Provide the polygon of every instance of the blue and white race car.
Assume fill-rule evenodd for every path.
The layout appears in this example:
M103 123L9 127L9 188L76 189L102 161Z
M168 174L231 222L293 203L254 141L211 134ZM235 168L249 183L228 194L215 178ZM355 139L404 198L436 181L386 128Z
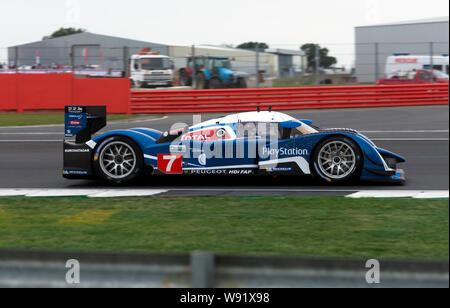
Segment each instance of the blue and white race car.
M63 176L68 179L99 178L111 183L121 184L130 182L144 175L171 175L175 174L194 175L270 175L313 176L327 183L341 183L360 180L372 180L395 183L403 183L405 179L403 170L397 169L397 164L405 162L404 158L392 152L379 148L368 138L352 129L323 129L315 127L310 120L296 119L283 113L268 111L259 111L234 114L193 125L179 127L163 132L148 128L140 128L111 131L92 138L93 134L106 126L106 109L102 106L66 106L66 126L64 146L64 159Z

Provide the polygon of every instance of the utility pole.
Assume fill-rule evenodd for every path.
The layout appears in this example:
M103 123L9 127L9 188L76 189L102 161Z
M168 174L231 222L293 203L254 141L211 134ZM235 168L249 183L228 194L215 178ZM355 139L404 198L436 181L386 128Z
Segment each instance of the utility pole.
M196 82L197 84L196 77L197 74L196 69L195 52L195 45L192 45L192 86L195 90L196 88Z
M255 61L256 79L256 88L258 88L260 87L259 80L259 48L258 43L255 48Z
M124 74L125 78L129 78L130 76L130 56L129 47L125 46L123 48L123 60Z
M379 77L379 43L375 43L375 82L377 82Z
M317 44L315 50L315 54L316 72L316 85L320 85L320 46L321 45Z
M431 72L430 76L430 80L433 84L434 82L434 76L433 72L434 66L434 43L432 42L430 42L430 72Z
M18 70L19 62L19 47L17 46L15 47L14 48L15 55L14 58L14 64L16 71Z

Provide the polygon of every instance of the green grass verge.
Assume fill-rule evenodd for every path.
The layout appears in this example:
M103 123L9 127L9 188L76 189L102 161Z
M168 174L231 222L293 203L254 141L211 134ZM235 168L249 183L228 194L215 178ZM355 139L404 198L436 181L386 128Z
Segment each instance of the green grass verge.
M49 114L45 113L26 113L22 114L12 113L0 113L0 127L11 126L41 125L60 124L64 124L64 114L52 113ZM135 117L130 115L108 115L108 121L121 120L129 119Z
M196 197L192 198L136 198L114 199L62 198L0 198L0 248L25 249L45 249L179 253L204 250L220 253L293 255L300 256L386 258L421 259L446 259L449 255L449 200L377 199L352 199L325 197L309 198L280 197L216 198Z

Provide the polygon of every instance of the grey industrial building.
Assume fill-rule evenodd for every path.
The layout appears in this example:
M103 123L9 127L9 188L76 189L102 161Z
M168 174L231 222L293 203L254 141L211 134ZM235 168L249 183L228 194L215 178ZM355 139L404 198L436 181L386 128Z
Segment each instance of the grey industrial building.
M168 55L174 59L175 66L179 67L185 64L185 58L192 54L192 46L166 45L103 35L86 32L22 45L8 47L8 58L10 66L36 66L37 62L46 67L53 65L74 67L81 67L85 65L98 65L104 70L125 70L126 66L131 55L138 53L143 48L150 48L154 52L159 52L164 55ZM256 59L258 58L260 70L265 71L267 76L280 77L292 76L302 70L306 64L305 55L302 51L273 49L258 53L258 57L255 51L232 48L227 48L208 45L196 46L196 55L227 56L231 59L234 68L254 75L256 71Z
M65 66L81 66L86 64L95 65L101 65L105 69L124 70L124 64L129 56L138 52L143 48L150 48L154 51L164 54L168 54L168 47L164 45L160 44L115 37L86 32L57 38L49 39L37 42L10 47L8 49L9 64L20 66L26 65L31 66L37 64L36 56L39 55L41 65L46 66L57 64Z
M383 77L385 73L385 65L388 56L396 54L427 55L448 55L449 51L449 17L442 17L433 19L409 21L395 23L356 27L355 32L355 40L356 44L355 48L356 60L355 64L356 76L359 82L374 82L379 78Z

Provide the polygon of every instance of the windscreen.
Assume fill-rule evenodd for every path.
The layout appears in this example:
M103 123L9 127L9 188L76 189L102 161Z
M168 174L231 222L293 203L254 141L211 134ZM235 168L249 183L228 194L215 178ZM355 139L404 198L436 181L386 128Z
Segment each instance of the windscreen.
M143 70L165 70L170 69L170 62L168 58L145 58L141 60L141 66Z

